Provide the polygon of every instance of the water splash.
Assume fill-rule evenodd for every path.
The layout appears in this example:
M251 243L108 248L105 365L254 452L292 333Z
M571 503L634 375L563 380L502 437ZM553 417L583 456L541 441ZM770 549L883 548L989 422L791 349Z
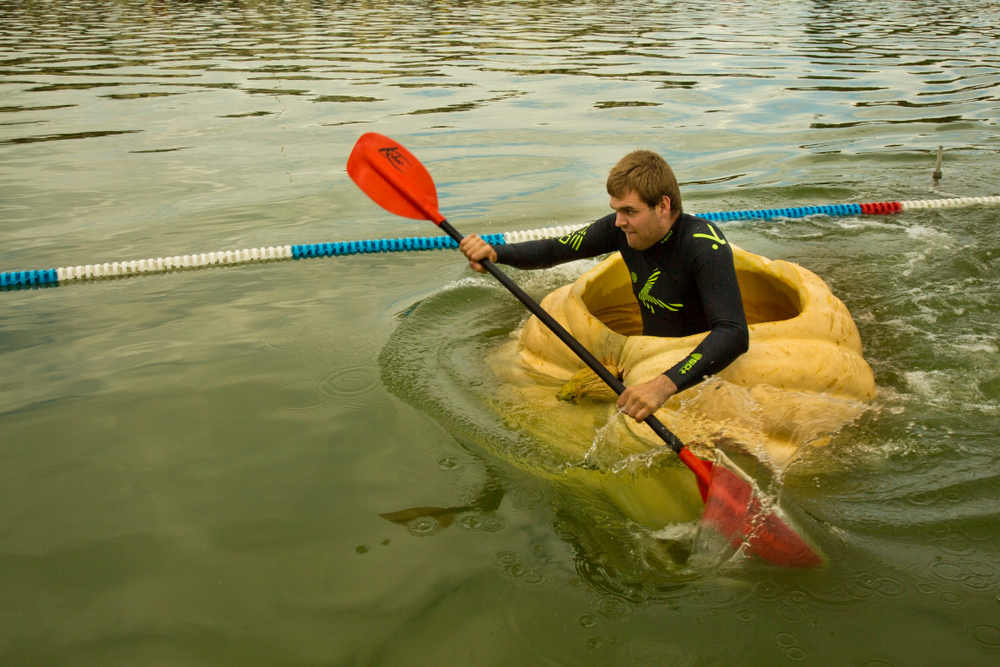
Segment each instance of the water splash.
M606 424L596 431L591 447L586 453L583 460L583 466L605 472L610 470L621 460L620 435L615 423L624 411L619 407Z
M622 446L624 415L624 410L618 407L606 424L596 430L591 447L584 456L581 467L615 475L637 476L644 470L652 469L669 459L676 460L676 454L667 444L645 451L625 455Z

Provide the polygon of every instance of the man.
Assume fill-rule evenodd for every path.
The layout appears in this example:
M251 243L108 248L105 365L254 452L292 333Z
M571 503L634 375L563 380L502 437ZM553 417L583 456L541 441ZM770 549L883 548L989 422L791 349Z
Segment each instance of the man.
M611 207L615 212L572 234L559 238L492 247L476 235L467 236L459 246L475 271L486 272L479 262L485 259L523 269L546 268L569 261L620 251L632 277L633 291L640 306L644 335L681 337L709 331L708 335L686 358L653 380L627 387L616 405L638 422L657 411L672 395L702 381L706 376L720 372L748 349L749 335L731 248L717 227L709 221L683 213L678 183L668 163L656 153L642 150L629 153L613 167L606 182Z

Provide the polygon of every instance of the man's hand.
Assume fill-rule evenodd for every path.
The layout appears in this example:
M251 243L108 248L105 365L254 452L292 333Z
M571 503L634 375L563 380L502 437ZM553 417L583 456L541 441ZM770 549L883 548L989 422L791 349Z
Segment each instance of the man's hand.
M463 252L469 261L469 264L472 269L480 273L486 273L486 269L480 263L483 259L488 259L492 262L497 261L497 254L494 249L477 235L472 234L463 238L458 248Z
M647 382L628 387L620 396L616 405L636 421L641 422L665 404L668 399L677 392L677 385L667 376L662 374Z

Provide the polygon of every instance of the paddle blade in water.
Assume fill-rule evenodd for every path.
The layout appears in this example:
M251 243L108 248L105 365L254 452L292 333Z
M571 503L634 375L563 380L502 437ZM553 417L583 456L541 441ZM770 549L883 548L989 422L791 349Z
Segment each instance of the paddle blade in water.
M365 133L357 142L348 160L347 171L352 180L373 200L382 207L397 215L415 219L430 220L439 225L445 218L439 213L436 189L432 178L424 165L403 146L389 138L376 133Z
M690 450L685 447L678 452L679 459L695 474L698 488L703 502L707 503L713 467L712 463L699 458L693 454Z
M788 567L816 567L823 563L823 557L795 531L782 516L778 507L762 500L762 496L754 491L754 487L722 453L718 452L716 462L712 469L711 482L700 529L699 542L702 550L714 552L715 559L725 551L732 552L744 547L746 551L777 565Z

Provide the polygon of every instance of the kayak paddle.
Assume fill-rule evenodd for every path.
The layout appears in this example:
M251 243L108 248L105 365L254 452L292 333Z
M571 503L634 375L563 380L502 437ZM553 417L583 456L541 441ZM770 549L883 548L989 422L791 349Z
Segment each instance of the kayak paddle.
M706 510L702 520L737 548L745 544L751 552L775 564L794 567L813 567L822 563L822 558L787 524L773 512L762 506L749 483L729 470L698 458L654 416L650 415L645 421L695 475ZM352 180L374 201L388 211L407 218L432 221L458 243L464 238L439 212L436 188L432 178L420 161L398 142L377 133L365 133L357 142L348 160L347 171ZM479 263L517 298L589 367L620 396L626 386L614 376L584 347L532 298L489 260L483 260Z

